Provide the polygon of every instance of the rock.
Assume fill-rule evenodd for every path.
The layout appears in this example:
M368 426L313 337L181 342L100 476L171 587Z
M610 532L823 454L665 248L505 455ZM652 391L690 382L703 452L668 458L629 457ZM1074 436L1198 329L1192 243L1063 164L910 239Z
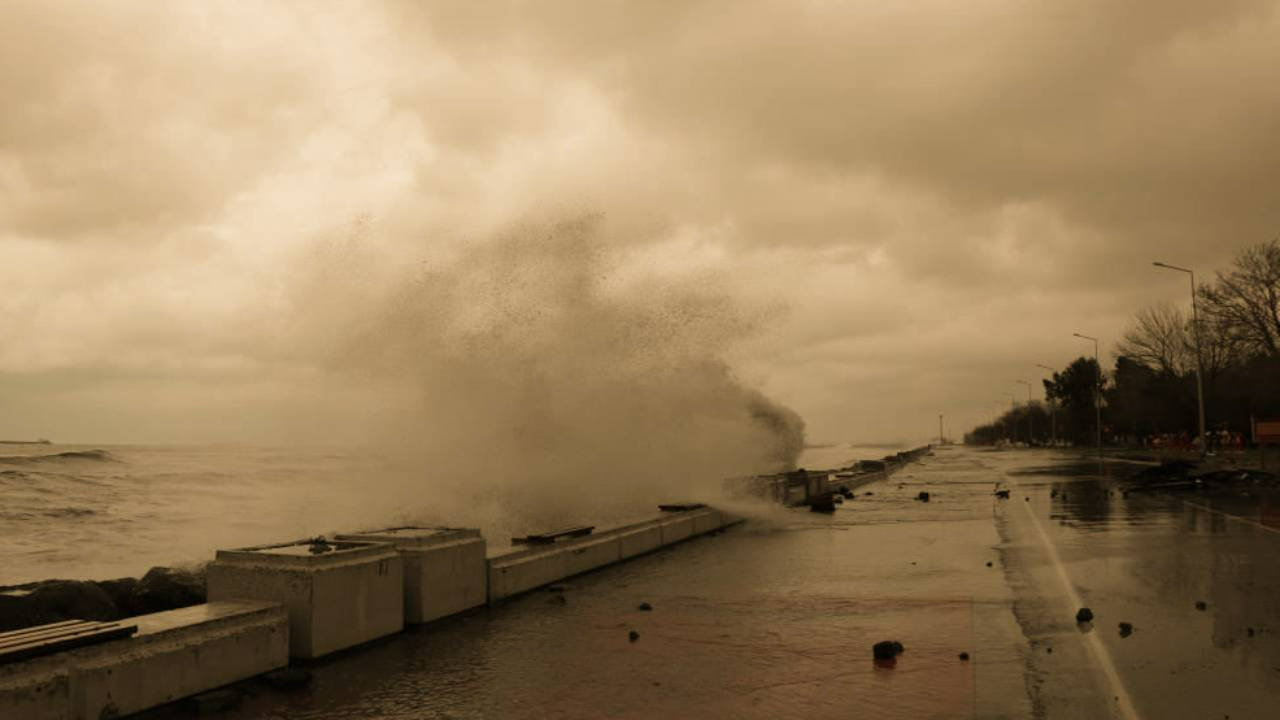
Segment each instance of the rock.
M241 693L231 689L218 689L199 694L191 698L188 703L197 715L217 714L235 709L241 704L243 697Z
M1046 650L1046 654L1052 654L1053 650L1053 648L1051 647L1047 647Z
M147 572L138 583L132 595L133 608L138 615L175 609L200 604L206 602L205 576L202 569L198 572L166 567L154 567Z
M809 506L812 512L834 513L835 509L835 503L832 495L828 493L814 499Z
M1024 497L1024 501L1029 502L1030 498L1028 497Z
M958 657L962 661L967 661L971 658L968 652L961 652Z
M1200 611L1205 611L1207 608L1207 602L1200 600L1202 601L1196 601L1195 608Z
M866 491L862 494L865 496L871 496L875 494L871 491Z
M309 670L289 667L270 672L263 676L264 681L274 689L280 691L291 691L307 687L312 682L312 675Z
M1126 638L1131 635L1133 631L1133 627L1131 623L1125 622L1119 622L1119 634L1121 638Z
M1058 493L1057 489L1051 489L1050 497L1053 498L1057 497Z
M52 580L8 589L0 593L0 632L71 619L106 621L120 618L118 608L107 593L95 583L86 581Z
M652 611L652 607L650 603L646 602L642 602L637 608L641 611Z
M840 495L834 495L832 498L832 502L835 504L843 504L844 498Z
M873 646L873 658L882 660L895 658L905 650L904 646L898 641L886 641L877 642Z
M1247 636L1251 638L1255 636L1255 629L1252 627L1247 627L1246 630Z
M636 630L630 630L629 633L629 642L635 642L639 639L640 635Z
M994 495L999 499L1008 500L1010 497L1010 490L1003 489L995 491Z
M108 595L116 606L120 618L129 617L139 614L134 607L133 596L139 583L138 579L129 577L111 580L95 581L97 585Z
M567 600L564 595L560 594L555 594L547 600L548 604L563 606L567 605Z
M1066 492L1062 493L1062 498L1064 501L1065 502L1068 498L1068 496Z
M1090 622L1094 619L1094 615L1089 607L1084 607L1079 609L1076 615L1076 619L1077 623L1085 623Z
M930 493L926 491L920 491L917 496L916 500L923 502L930 502Z
M544 589L548 592L561 593L565 591L565 587L560 585L549 585Z
M986 563L986 567L990 568L993 567L993 562L991 561L987 561Z

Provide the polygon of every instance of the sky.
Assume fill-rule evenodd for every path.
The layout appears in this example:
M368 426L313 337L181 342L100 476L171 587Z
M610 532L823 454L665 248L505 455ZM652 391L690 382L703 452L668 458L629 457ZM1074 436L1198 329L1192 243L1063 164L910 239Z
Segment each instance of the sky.
M415 413L422 433L452 422L531 424L500 415L513 393L532 403L582 380L571 413L588 415L638 400L611 428L680 427L698 390L715 389L708 403L789 409L803 418L808 443L914 442L932 436L943 413L949 435L988 419L1046 373L1093 349L1072 332L1100 337L1104 365L1133 314L1146 304L1188 301L1185 277L1150 266L1154 259L1197 269L1205 277L1280 230L1280 5L1249 0L1132 2L559 2L7 2L0 16L0 438L49 437L70 442L327 442ZM663 372L686 382L645 386ZM468 398L504 387L473 407Z

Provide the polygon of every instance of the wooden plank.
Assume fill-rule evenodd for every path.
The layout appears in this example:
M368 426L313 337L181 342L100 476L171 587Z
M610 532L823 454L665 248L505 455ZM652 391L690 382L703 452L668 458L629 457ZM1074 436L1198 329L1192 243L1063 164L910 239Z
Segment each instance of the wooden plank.
M561 539L585 536L590 534L594 531L594 526L579 526L541 533L531 534L522 538L512 538L513 544L549 544Z
M137 625L122 626L117 623L97 623L93 630L72 632L65 635L31 640L0 649L0 664L9 663L130 636L137 632Z
M93 622L82 622L69 626L47 629L40 632L34 632L16 636L11 638L0 638L0 650L7 647L45 639L91 632L100 628L103 623Z
M10 638L19 637L30 634L44 632L50 629L64 627L91 622L93 621L89 621L73 619L54 623L26 627L0 633L0 642L3 642Z

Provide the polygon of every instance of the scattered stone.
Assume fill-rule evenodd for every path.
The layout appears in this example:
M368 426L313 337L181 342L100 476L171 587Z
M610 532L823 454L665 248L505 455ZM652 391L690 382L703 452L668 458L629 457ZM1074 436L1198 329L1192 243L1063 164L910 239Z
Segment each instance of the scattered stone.
M1133 631L1133 627L1131 623L1125 622L1119 622L1119 634L1121 638L1126 638L1131 635Z
M997 490L994 494L998 499L1007 500L1010 498L1010 490L1006 489Z
M548 592L557 593L562 593L565 591L565 587L561 585L549 585L544 589Z
M641 611L652 611L652 605L647 602L643 602L637 607Z
M1028 497L1024 497L1024 501L1029 502L1030 498Z
M1051 489L1050 497L1053 498L1057 497L1058 493L1057 489Z
M875 494L871 491L866 491L862 494L864 494L864 496L871 496Z
M962 661L967 661L971 658L968 652L961 652L959 655L959 659Z
M988 561L987 560L986 565L988 568L993 567L993 563L992 561Z
M1246 628L1247 636L1251 638L1255 636L1255 629L1252 627L1248 627Z
M640 635L636 630L630 630L629 633L629 642L635 642L639 639Z
M1207 603L1201 600L1195 602L1195 608L1200 611L1205 611L1207 608Z
M930 502L930 493L926 491L920 491L917 496L916 500L923 502Z
M811 512L828 513L834 513L836 508L833 496L831 494L827 494L812 501L809 507Z
M95 584L103 590L116 606L119 617L123 618L141 614L133 607L133 597L137 591L138 578L126 577L110 580L96 581Z
M563 594L555 594L547 600L548 604L563 606L567 605L567 600Z
M1076 619L1077 623L1085 623L1090 622L1094 619L1094 615L1089 607L1084 607L1079 609L1076 615Z
M263 676L266 683L276 690L281 691L288 691L297 690L308 686L312 680L311 671L301 668L288 667L270 672Z
M899 641L882 641L874 644L873 649L873 655L875 659L883 660L896 658L896 656L904 652L904 647Z
M1068 498L1068 496L1066 492L1062 493L1062 497L1063 501L1066 501Z
M1046 653L1048 654L1052 654L1053 650L1053 648L1051 647L1047 647L1046 649Z
M835 504L843 504L844 500L842 496L837 494L832 497L832 502Z

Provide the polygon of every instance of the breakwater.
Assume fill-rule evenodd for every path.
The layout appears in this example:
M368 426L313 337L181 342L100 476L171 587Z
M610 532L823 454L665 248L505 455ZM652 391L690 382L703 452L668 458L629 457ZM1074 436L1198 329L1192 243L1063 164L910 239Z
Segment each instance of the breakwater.
M802 468L789 472L729 479L724 482L723 490L730 497L761 499L793 507L825 502L834 494L844 490L851 491L870 483L883 479L932 451L931 444L885 456L878 460L861 460L844 467L826 470L807 470Z

